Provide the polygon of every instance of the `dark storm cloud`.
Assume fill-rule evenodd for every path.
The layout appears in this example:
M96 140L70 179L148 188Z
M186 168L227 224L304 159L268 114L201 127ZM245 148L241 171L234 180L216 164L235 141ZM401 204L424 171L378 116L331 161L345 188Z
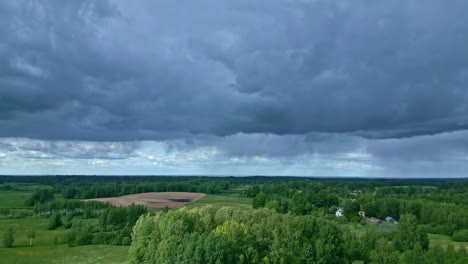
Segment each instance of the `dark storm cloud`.
M217 136L257 133L299 136L273 140L279 148L262 152L281 152L279 140L287 144L302 144L309 133L345 133L370 138L397 138L468 129L468 16L468 2L463 0L390 1L347 0L285 1L281 0L241 1L216 0L204 1L15 1L0 2L0 137L116 141L182 138L197 134ZM317 151L306 146L297 152ZM245 150L225 147L238 154Z

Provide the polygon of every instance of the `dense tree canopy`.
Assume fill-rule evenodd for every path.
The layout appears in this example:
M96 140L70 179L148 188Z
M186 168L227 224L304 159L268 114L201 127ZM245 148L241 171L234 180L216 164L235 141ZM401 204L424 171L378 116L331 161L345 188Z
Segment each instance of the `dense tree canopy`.
M239 210L228 208L217 209L209 207L192 209L182 209L175 211L157 213L156 216L145 216L140 219L135 226L131 251L133 263L331 263L344 263L345 259L343 233L337 225L321 219L310 216L295 216L291 214L280 214L268 209L254 210Z

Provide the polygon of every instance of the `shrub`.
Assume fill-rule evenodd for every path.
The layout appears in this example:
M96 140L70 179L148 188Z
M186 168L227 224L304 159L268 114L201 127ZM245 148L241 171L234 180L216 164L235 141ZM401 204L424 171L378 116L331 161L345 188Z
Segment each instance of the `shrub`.
M14 242L14 234L15 232L13 228L11 227L10 226L4 234L3 237L3 243L6 248L11 248Z
M50 230L54 230L58 227L62 226L61 216L60 214L56 214L50 218L49 223L48 229Z
M452 239L453 241L462 242L468 242L468 229L465 229L461 230L454 232L453 237L452 235Z
M122 244L122 245L127 246L131 244L131 239L129 237L125 237L124 239L123 237Z
M75 246L76 241L77 233L76 231L72 229L72 230L69 231L66 236L66 242L69 247L71 247Z
M428 233L436 234L451 235L452 235L452 231L451 228L445 225L437 225L439 226L428 227L427 230Z

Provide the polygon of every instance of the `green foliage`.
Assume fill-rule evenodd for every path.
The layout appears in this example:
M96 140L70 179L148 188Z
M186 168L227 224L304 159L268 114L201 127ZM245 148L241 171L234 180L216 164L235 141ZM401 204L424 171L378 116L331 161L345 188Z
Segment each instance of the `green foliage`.
M127 246L129 246L131 244L131 240L130 237L124 237L122 240L122 245Z
M119 245L133 243L132 248L141 245L139 254L144 259L166 259L168 263L383 263L468 263L465 248L468 242L455 242L451 236L468 227L467 209L468 181L438 180L378 180L277 178L259 177L225 178L121 177L0 177L5 183L0 189L0 230L2 235L10 225L16 230L14 248L0 250L0 259L6 263L101 263L114 263L116 259L125 263L126 248ZM192 191L221 192L188 204L184 207L194 208L209 204L218 207L176 214L181 209L142 218L149 218L147 225L148 237L145 245L141 231L133 242L131 236L134 222L139 216L129 218L130 212L110 209L112 205L96 202L82 202L78 200L62 200L70 198L117 196L139 192L156 191ZM370 217L384 218L390 215L404 225L395 225L398 230L379 230L377 226L356 218L358 206ZM37 194L33 208L25 208L25 200L32 197L39 188L58 194L56 199L43 202ZM48 223L57 213L68 216L63 221L68 229L47 230ZM327 209L344 207L346 217L353 223L338 223L346 218L336 219ZM251 210L254 198L261 193L265 194L266 199L258 199L261 206L258 210ZM29 247L28 232L32 228L37 234L33 247ZM407 213L415 217L405 226ZM226 206L239 208L244 211L221 209ZM431 243L429 250L425 232L429 232ZM331 227L323 228L322 223L337 227L336 233ZM69 236L72 247L68 248L65 244ZM118 247L100 246L115 243ZM100 249L111 253L102 255ZM77 246L90 243L97 245L87 246ZM121 258L113 259L116 254Z
M27 233L27 237L29 240L30 241L29 246L32 246L32 242L33 240L36 236L35 230L33 229L29 229Z
M304 194L300 192L296 192L292 197L291 208L292 213L296 215L305 215L307 212L307 201Z
M12 247L12 246L14 242L14 238L15 230L11 227L10 227L4 232L2 240L4 247L8 248Z
M123 244L124 237L129 237L131 234L132 228L140 216L146 213L147 211L143 206L139 205L131 205L128 207L111 207L107 209L103 212L99 218L99 222L102 227L111 231L118 230L110 236L109 239L99 239L97 243L110 243L114 245L119 245Z
M261 192L261 189L259 185L255 185L245 191L246 196L250 197L254 197Z
M79 193L77 189L73 188L67 188L63 193L64 198L67 199L71 199L75 198L78 194Z
M73 219L74 217L72 213L71 213L69 214L68 214L66 218L66 222L64 226L66 230L67 229L68 229L72 227L73 223Z
M396 248L403 252L404 251L416 249L418 246L424 249L428 249L429 245L429 240L426 233L421 229L417 227L417 221L415 216L410 214L401 216L400 223L397 230L397 234L395 240Z
M51 216L49 220L49 224L48 229L50 230L54 230L59 227L62 226L63 222L62 224L61 216L60 214L56 214L52 216Z
M356 216L359 220L355 221L359 223L360 218L359 214L358 214L361 209L360 207L360 203L356 201L346 200L346 201L344 204L344 205L343 209L347 217L348 216L350 218L356 218Z
M375 248L370 254L370 256L371 264L391 264L398 263L399 261L399 253L394 247L392 243L384 238L380 238L376 243Z
M262 209L253 211L224 208L203 207L195 209L183 209L166 213L160 212L153 216L143 216L135 225L131 250L132 262L137 263L149 262L154 263L299 263L305 261L305 263L339 263L344 262L344 242L340 228L332 223L310 216L296 216L289 214L279 214L272 210Z
M436 226L431 226L426 228L426 230L428 233L437 234L450 235L452 234L452 230L449 226L445 225L438 225Z
M452 237L453 242L454 241L461 242L468 242L468 229L463 229L465 230L460 230L455 232Z
M268 199L268 197L265 193L261 192L257 194L253 200L252 203L253 208L260 208L265 207L266 203Z
M28 206L33 206L39 203L44 203L55 199L55 197L52 190L46 189L40 189L33 193L33 194L30 198L26 200L25 204Z

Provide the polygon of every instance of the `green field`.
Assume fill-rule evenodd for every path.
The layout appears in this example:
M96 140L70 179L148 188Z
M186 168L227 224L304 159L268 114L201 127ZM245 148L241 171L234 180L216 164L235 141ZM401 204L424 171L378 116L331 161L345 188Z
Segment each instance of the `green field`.
M462 246L468 249L468 242L457 242L452 240L450 236L437 234L428 234L428 235L430 242L430 248L438 246L446 248L445 247L450 244L451 244L456 248L462 247ZM345 224L342 226L344 226L348 228L352 231L358 234L362 234L368 231L374 230L378 229L378 225L374 224L358 225L360 224ZM379 230L383 230L386 232L394 232L393 230L379 229ZM387 226L395 226L397 225L385 224Z
M25 200L31 195L32 191L24 191L4 190L0 190L0 208L27 208L25 205Z
M0 219L0 233L3 233L9 227L15 228L15 241L12 248L0 248L0 263L96 263L127 263L127 257L128 247L118 246L106 246L94 245L75 247L68 247L64 242L64 238L67 231L62 228L55 230L47 230L48 223L48 219L28 217L15 219L10 219L4 217ZM29 241L27 237L27 233L29 229L35 229L36 237L33 241L33 246L29 248ZM90 220L80 220L83 221L98 221L95 219ZM58 245L54 244L57 240Z
M61 263L127 263L128 255L128 247L121 246L93 245L74 247L68 247L64 242L64 238L67 231L62 228L55 230L47 230L49 220L44 218L35 218L31 217L17 218L12 218L5 216L0 216L0 233L2 236L7 228L13 227L15 231L15 241L12 248L5 248L1 244L0 251L0 263L33 263L38 264ZM48 186L44 186L21 184L11 184L13 190L0 190L0 209L26 208L25 201L37 187L51 188ZM33 246L29 248L29 241L27 237L27 231L34 228L37 237L33 241ZM97 221L96 219L81 221ZM32 210L19 209L20 210L30 211ZM63 199L61 196L56 199ZM58 242L57 246L54 241Z
M183 207L191 208L203 206L207 205L211 205L217 207L233 207L239 209L252 209L252 198L243 197L238 194L232 193L225 193L227 194L208 195L196 201L187 204Z
M463 246L467 249L468 249L468 242L457 242L452 240L450 236L437 234L428 234L430 241L430 247L437 247L435 246L445 247L450 244L454 246L456 248Z
M0 234L3 234L8 227L13 227L15 230L15 241L12 248L4 248L2 244L0 247L0 263L36 263L34 264L65 263L69 264L76 263L90 263L94 264L105 263L115 263L119 264L128 262L128 251L129 247L122 246L92 245L73 247L68 247L65 243L65 235L67 231L62 227L56 230L47 230L49 219L28 217L18 218L12 218L5 216L0 216ZM15 209L15 211L25 210L31 212L24 204L26 200L37 187L46 188L52 188L49 186L44 186L24 184L11 184L13 190L0 190L0 209ZM227 206L242 209L247 209L251 208L252 199L244 197L234 193L226 193L219 195L208 195L203 198L188 204L184 207L192 208L201 206L210 205L217 207L225 207ZM29 241L27 237L27 233L29 229L34 229L36 234L32 247L29 247ZM97 219L85 220L74 219L77 221L97 221ZM56 199L63 199L60 195ZM58 242L57 246L54 241Z
M89 264L108 263L114 263L118 264L123 263L127 263L129 247L122 246L92 245L76 247L69 247L66 245L54 245L52 246L17 247L14 247L9 249L1 248L0 251L0 257L1 263L12 263L23 264L30 263L41 264L78 263Z

